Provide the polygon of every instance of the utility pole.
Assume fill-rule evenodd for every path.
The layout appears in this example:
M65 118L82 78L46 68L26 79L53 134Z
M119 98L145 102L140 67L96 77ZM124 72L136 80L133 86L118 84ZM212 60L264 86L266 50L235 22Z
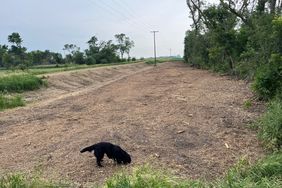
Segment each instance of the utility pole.
M153 66L156 66L156 46L155 33L160 32L158 31L151 31L154 35L154 51L155 65Z
M172 55L172 49L170 47L170 58Z

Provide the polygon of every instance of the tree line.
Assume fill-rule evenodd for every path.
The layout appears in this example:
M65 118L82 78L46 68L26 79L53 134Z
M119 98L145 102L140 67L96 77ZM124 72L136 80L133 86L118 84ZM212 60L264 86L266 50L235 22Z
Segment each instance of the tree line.
M99 41L96 36L91 37L88 42L87 40L88 48L83 51L77 46L74 44L65 44L63 49L65 56L60 53L52 52L48 50L43 51L37 50L28 52L26 47L22 46L23 40L19 33L14 32L8 36L8 42L12 45L0 45L0 67L4 67L8 69L13 69L18 68L24 70L31 66L37 65L60 64L72 63L77 64L86 64L90 65L95 64L104 64L127 61L136 60L136 59L130 57L130 51L134 46L134 42L129 37L122 33L115 35L116 43L111 40L107 41ZM127 54L127 59L124 58L124 54Z
M281 94L282 88L282 19L281 15L282 7L282 1L278 0L220 0L218 5L210 5L206 4L201 0L186 0L190 13L191 17L193 21L192 28L186 32L184 56L185 61L193 66L206 69L212 69L216 71L227 73L241 78L255 81L254 86L260 97L268 99Z

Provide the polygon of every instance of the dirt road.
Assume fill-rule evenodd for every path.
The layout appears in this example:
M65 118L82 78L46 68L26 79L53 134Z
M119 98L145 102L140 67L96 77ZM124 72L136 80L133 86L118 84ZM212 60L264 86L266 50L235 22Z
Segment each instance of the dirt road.
M154 67L143 64L99 69L49 75L49 88L34 93L28 93L29 100L37 101L25 107L0 113L0 173L19 171L35 173L36 169L42 171L44 177L51 179L64 179L80 183L93 182L102 182L108 177L122 169L129 169L133 167L149 163L153 166L171 169L175 174L183 177L212 179L220 176L242 156L249 156L252 160L260 157L263 153L256 138L255 133L248 129L245 124L260 114L253 109L245 110L242 103L251 96L248 86L242 81L236 81L201 70L194 70L181 63L165 63ZM95 158L90 154L80 154L79 150L83 147L101 141L109 141L120 145L132 155L133 163L125 167L116 166L109 160L104 161L104 168L98 168L95 164Z

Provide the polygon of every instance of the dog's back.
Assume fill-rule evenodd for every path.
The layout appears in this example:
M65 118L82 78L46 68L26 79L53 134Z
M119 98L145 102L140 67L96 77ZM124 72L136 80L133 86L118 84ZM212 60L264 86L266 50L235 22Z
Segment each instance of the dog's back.
M94 150L99 150L104 153L107 153L111 151L114 146L114 145L108 142L100 142L98 143L85 148L80 151L82 153L87 152L85 151L92 152Z

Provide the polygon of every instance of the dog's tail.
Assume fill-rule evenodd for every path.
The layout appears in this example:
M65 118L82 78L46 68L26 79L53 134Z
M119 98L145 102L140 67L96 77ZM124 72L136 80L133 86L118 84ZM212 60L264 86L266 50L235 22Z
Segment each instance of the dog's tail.
M94 150L96 146L95 143L94 145L87 147L81 150L80 153L83 153L87 151L90 152Z

